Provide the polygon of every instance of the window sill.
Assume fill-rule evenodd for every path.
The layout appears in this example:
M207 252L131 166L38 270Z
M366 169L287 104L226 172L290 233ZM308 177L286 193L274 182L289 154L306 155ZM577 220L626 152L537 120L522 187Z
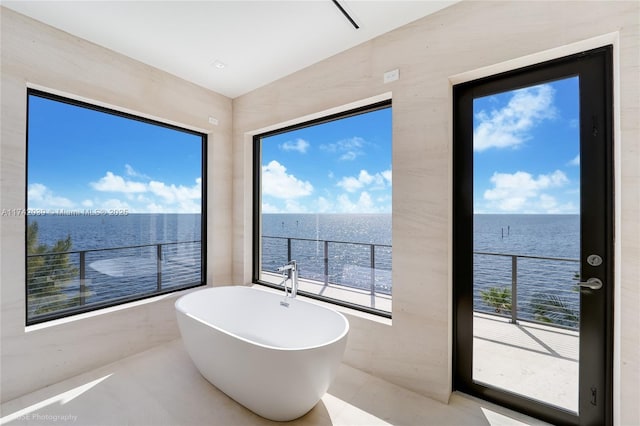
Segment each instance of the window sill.
M297 298L313 304L319 305L339 312L348 317L354 317L378 323L382 325L391 326L392 324L392 319L371 313L358 310L359 309L352 308L313 298L302 295L298 295ZM257 283L249 283L248 286L257 288L277 294L282 294L283 291L264 285Z

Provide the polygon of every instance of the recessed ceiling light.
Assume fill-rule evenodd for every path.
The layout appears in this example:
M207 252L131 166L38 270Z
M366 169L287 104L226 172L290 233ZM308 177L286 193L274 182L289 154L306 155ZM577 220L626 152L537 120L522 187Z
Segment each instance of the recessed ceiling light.
M216 68L219 69L224 69L226 66L227 65L219 60L215 60L212 65Z

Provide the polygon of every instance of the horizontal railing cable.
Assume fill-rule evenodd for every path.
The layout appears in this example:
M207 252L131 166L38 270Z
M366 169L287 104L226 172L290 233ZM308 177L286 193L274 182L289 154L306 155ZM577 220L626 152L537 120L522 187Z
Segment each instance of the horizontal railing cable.
M130 300L201 284L203 281L201 241L178 241L96 249L76 250L61 252L33 253L27 255L27 321L54 316L61 311L67 314L77 311L87 311L86 306L99 306L116 304L123 300Z

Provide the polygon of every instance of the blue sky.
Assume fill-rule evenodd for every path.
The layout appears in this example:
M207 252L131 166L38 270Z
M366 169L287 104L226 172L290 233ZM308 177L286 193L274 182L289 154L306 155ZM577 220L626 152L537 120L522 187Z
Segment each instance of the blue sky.
M131 213L199 213L201 201L201 136L116 116L30 95L29 106L28 151L28 208L33 209L58 210L125 209Z
M474 213L551 214L579 214L580 197L579 116L578 77L574 77L480 98L474 100Z
M390 213L392 196L391 148L392 138L392 112L391 107L269 137L262 138L262 213Z
M29 109L28 182L28 208L50 210L125 209L132 213L200 213L201 187L201 141L199 136L37 97L31 95ZM579 213L579 132L578 77L544 84L476 99L474 104L474 213ZM266 138L262 140L262 213L390 213L392 196L391 146L392 142L391 107Z

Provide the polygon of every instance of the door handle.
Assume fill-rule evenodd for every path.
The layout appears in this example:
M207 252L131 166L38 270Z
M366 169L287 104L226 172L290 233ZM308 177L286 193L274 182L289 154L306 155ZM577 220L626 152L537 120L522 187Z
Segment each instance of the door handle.
M590 278L585 282L580 282L577 284L581 287L588 288L594 290L600 289L603 285L602 281L598 278Z

